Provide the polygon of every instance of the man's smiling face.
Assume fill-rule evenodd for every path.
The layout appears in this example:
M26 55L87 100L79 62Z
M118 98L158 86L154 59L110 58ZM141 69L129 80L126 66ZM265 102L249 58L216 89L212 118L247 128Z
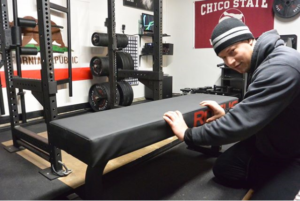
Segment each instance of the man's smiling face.
M254 40L250 39L238 42L226 48L219 53L218 56L223 59L224 63L230 68L240 73L245 73L249 71L250 69L251 63L251 59L253 51L254 44Z

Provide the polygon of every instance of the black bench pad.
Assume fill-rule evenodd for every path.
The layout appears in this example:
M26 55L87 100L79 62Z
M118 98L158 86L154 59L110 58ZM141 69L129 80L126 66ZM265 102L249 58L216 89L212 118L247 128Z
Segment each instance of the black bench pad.
M163 118L163 114L168 111L178 110L182 112L189 127L194 126L194 113L201 110L207 110L207 107L200 106L199 103L204 100L214 100L220 104L226 104L228 108L229 103L237 102L237 98L233 97L220 96L205 94L194 94L156 101L115 109L72 117L64 119L60 119L50 122L48 135L54 146L64 150L75 157L87 164L92 168L102 163L106 164L109 160L167 138L173 136L172 131Z

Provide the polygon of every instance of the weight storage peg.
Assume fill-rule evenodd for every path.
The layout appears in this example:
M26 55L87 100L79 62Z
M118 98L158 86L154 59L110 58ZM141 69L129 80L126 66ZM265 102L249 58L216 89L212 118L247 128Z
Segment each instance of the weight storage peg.
M93 57L90 62L90 68L92 75L97 77L104 76L109 76L109 58L107 57ZM130 54L126 52L123 52L120 51L116 52L116 58L117 68L119 69L134 70L134 62Z
M109 76L109 58L107 57L93 57L90 62L90 68L92 75L97 77L104 76Z
M92 85L89 91L89 103L93 111L98 112L96 111L101 111L105 110L110 109L109 102L111 98L110 95L110 86L108 82L97 84ZM116 99L115 103L116 105L125 106L129 106L131 105L133 101L134 95L132 87L128 82L124 81L119 81L121 82L117 82Z
M109 43L108 34L104 33L100 33L96 32L92 34L92 36L91 40L93 45L96 46L102 46L107 47ZM128 39L127 35L123 34L116 34L117 49L118 48L123 48L127 47L128 43Z

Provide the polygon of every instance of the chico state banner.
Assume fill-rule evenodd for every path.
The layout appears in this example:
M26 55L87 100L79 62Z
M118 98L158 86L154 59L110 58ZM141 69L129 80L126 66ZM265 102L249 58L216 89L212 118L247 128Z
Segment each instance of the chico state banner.
M274 28L274 14L272 8L273 4L273 0L208 0L202 1L195 1L195 48L212 48L210 41L211 34L215 26L220 22L225 19L233 17L239 19L245 23L249 28L253 34L255 38L259 37L263 32L270 30Z

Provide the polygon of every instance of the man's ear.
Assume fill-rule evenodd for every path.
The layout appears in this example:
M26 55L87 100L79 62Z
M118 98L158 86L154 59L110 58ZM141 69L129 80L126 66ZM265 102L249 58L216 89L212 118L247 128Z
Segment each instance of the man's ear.
M248 43L252 46L254 43L254 39L248 39Z

